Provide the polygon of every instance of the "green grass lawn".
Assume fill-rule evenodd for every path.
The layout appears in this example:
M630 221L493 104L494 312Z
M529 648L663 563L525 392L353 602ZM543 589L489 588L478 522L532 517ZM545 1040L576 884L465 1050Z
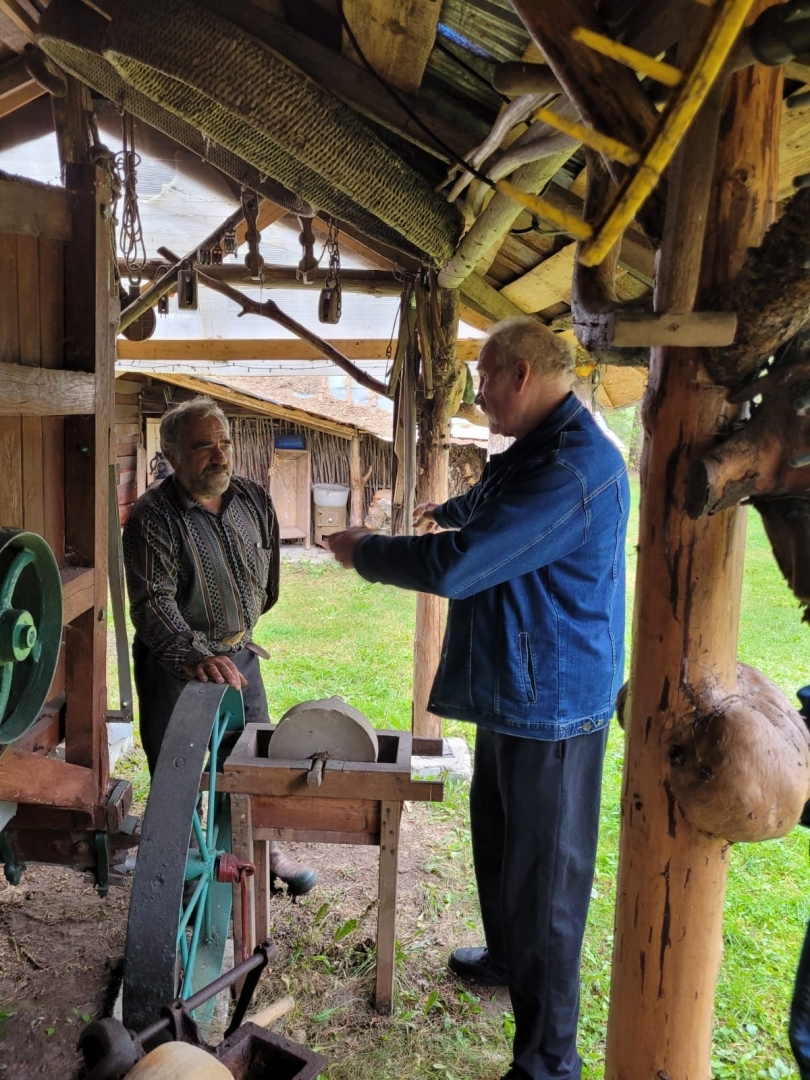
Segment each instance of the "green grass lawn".
M467 785L453 784L444 805L424 809L431 839L423 854L430 878L420 887L421 923L400 944L397 1005L392 1020L378 1023L365 1012L336 1022L330 1009L312 1006L307 1034L334 1062L326 1074L333 1080L428 1078L495 1080L507 1058L511 1019L508 1009L471 994L444 974L445 945L475 941L478 923L467 840ZM369 583L333 564L283 564L279 605L261 622L255 639L271 653L262 666L272 716L303 699L338 694L367 714L377 727L409 728L415 595ZM717 993L713 1077L740 1080L796 1076L785 1030L794 969L810 908L810 866L806 830L798 829L781 840L734 847L724 915L725 951ZM776 567L757 514L750 513L740 639L740 659L759 667L794 700L795 689L810 682L810 631ZM602 830L590 924L584 949L581 1048L588 1078L601 1078L608 1004L622 760L622 732L614 725L607 752L602 813ZM352 935L341 935L350 915L337 894L324 903L305 899L285 930L295 960L283 978L303 1002L307 999L301 973L328 962L337 985L352 976ZM312 960L314 921L334 919L332 952L318 945ZM628 612L633 601L637 517L634 513L628 544ZM474 739L471 726L449 721L444 732ZM426 949L427 942L441 938L441 950ZM322 989L313 1001L329 999L329 991ZM138 762L131 762L129 773L138 773Z

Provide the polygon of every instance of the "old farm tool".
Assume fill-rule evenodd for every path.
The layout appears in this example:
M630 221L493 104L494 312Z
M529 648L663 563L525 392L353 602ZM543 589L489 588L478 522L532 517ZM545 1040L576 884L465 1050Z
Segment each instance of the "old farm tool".
M139 1029L156 1020L163 1004L176 998L189 999L220 975L230 926L233 880L243 877L248 867L227 866L231 847L230 796L219 790L218 780L228 748L245 725L241 693L225 685L192 681L183 690L172 714L152 782L141 832L128 922L123 989L123 1015L126 1026ZM211 1000L196 1017L203 1022L214 1008Z
M267 867L267 841L285 840L378 846L380 852L377 939L377 968L374 1001L378 1011L389 1012L392 1005L399 836L402 805L407 800L442 801L443 785L437 781L416 781L411 778L411 754L438 752L432 741L413 738L410 732L375 730L365 717L338 697L301 703L286 713L278 725L248 724L225 763L219 789L231 792L242 823L233 851L243 859L253 859L258 867L253 882L256 918L255 937L260 940L267 936L269 873L258 866Z
M14 529L1 529L0 534L0 745L4 746L15 741L31 727L39 715L51 685L58 660L62 633L62 590L58 566L46 542L36 534Z
M251 957L198 991L186 1000L178 998L159 1010L159 1018L139 1032L130 1031L120 1022L111 1018L89 1023L82 1031L78 1044L86 1067L85 1080L160 1080L165 1077L206 1080L231 1076L241 1080L260 1076L283 1077L287 1080L314 1080L326 1064L325 1059L300 1045L266 1031L255 1023L243 1022L261 974L275 955L275 948L269 941L257 947ZM205 1043L194 1017L221 992L237 984L242 979L242 987L231 1021L219 1046Z

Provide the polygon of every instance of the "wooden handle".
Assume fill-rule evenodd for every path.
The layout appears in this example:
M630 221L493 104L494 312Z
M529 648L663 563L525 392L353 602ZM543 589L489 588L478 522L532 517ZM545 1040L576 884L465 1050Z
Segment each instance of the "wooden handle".
M268 1027L295 1007L295 999L291 996L285 996L272 1003L257 1013L246 1018L246 1021L262 1027Z

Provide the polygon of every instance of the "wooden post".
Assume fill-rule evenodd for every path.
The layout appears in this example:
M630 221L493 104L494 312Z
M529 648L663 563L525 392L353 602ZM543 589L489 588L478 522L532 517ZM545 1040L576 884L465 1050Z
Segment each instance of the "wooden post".
M431 355L424 361L433 365L433 399L420 401L420 440L418 444L416 502L444 503L448 496L449 439L450 419L460 403L465 377L464 363L459 361L456 349L459 303L458 292L434 288L425 303L430 303L434 312ZM442 738L442 719L427 711L429 693L439 662L447 608L446 600L435 595L419 593L417 597L414 645L414 670L412 730L414 735L427 738Z
M114 458L113 428L114 406L114 335L110 320L111 281L110 198L104 174L91 165L67 164L66 169L67 187L74 193L74 238L65 248L65 281L68 294L65 306L65 367L95 374L95 415L68 418L65 423L65 546L69 559L79 565L94 567L94 603L66 629L66 761L94 769L97 802L105 796L109 770L106 721L106 658L108 575L108 502L109 468Z
M438 666L447 612L447 600L434 594L417 593L414 644L413 715L412 730L414 735L429 738L442 738L442 719L429 712L427 706L431 686ZM438 432L431 428L431 442L426 441L424 424L421 439L417 447L418 460L417 471L417 502L445 502L448 494L448 471L449 457L447 441L448 427Z
M350 516L349 525L352 527L363 526L363 496L364 482L361 470L360 447L360 439L358 435L350 439L349 458L350 484Z
M695 828L671 789L674 762L667 752L668 734L694 717L701 695L733 691L737 684L736 655L745 527L744 511L734 509L692 522L684 512L685 477L691 461L713 443L720 425L735 416L722 390L710 382L697 349L653 349L644 416L647 437L641 471L642 500L631 679L626 707L627 741L622 798L622 830L605 1080L709 1080L714 991L722 948L722 913L730 846L726 840ZM712 222L704 249L702 288L721 285L736 274L747 246L759 244L773 206L781 101L781 72L754 67L732 77L725 96L722 133L711 192L707 188L715 142L710 103L702 111L673 165L656 297L656 311L690 311L694 305L705 221Z
M392 1013L395 952L399 839L402 802L382 800L380 804L379 875L379 897L377 939L377 963L375 989L375 1006L380 1013L388 1014Z

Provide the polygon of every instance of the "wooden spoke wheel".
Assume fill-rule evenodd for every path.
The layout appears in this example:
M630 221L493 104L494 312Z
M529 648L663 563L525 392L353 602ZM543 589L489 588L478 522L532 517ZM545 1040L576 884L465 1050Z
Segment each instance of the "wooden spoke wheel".
M20 737L34 724L44 704L53 679L61 645L63 615L62 590L59 570L48 544L37 534L15 529L0 529L0 745L7 745Z
M233 741L233 735L245 727L241 693L225 685L192 681L185 687L172 713L152 782L141 831L128 921L123 988L123 1022L128 1029L140 1030L159 1018L160 1008L178 997L186 999L220 975L231 917L232 885L217 881L220 856L231 852L230 796L216 790L217 773ZM213 1000L197 1010L196 1019L204 1022L213 1009Z

